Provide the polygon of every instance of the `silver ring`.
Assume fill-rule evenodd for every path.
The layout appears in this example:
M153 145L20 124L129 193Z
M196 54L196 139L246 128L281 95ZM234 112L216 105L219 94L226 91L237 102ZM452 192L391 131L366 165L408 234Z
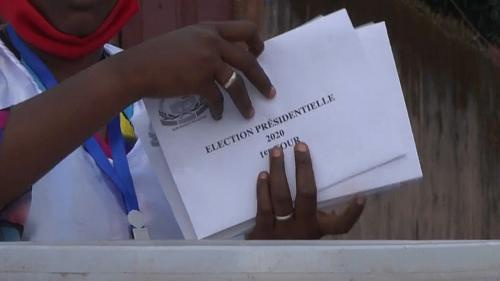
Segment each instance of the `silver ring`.
M284 216L275 216L275 219L278 221L287 221L291 219L293 217L294 213L293 212L289 214Z
M226 83L225 82L224 87L226 90L233 85L237 78L237 73L234 71L233 71L230 77Z

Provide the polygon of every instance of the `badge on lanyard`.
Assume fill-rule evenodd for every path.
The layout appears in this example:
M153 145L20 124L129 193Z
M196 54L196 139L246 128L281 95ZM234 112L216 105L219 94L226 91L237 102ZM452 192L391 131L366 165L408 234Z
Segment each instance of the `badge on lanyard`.
M137 197L126 154L125 147L125 142L121 132L119 115L112 119L107 128L112 154L112 164L108 159L96 140L92 137L85 141L84 146L85 150L90 154L100 169L111 181L115 187L120 193L123 201L131 231L132 236L137 240L146 240L150 238L145 223L145 218L139 209ZM29 49L29 48L17 34L11 25L8 25L6 29L12 44L20 54L23 61L34 73L46 89L54 88L58 83L52 73L36 54Z

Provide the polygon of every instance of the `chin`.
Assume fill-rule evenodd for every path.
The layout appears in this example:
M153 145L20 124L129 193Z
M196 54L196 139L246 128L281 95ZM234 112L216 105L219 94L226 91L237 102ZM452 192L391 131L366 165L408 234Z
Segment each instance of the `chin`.
M66 1L68 6L72 9L77 10L90 10L95 9L101 5L102 5L103 0L68 0L70 1Z
M82 37L92 34L99 27L109 14L118 0L31 0L32 4L59 30L64 33Z
M103 20L102 18L97 18L92 14L77 14L73 13L68 15L64 22L55 25L59 27L61 32L68 34L74 35L79 37L83 37L87 36L91 34L97 30L101 24Z

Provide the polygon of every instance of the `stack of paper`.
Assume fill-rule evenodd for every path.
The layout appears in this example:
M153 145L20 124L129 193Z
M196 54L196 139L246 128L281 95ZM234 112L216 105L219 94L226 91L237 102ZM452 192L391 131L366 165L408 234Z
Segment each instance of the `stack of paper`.
M261 96L251 84L246 83L256 111L254 119L244 120L229 99L225 99L223 121L212 121L206 107L197 97L145 101L151 122L144 116L137 133L144 138L156 134L159 146L147 141L146 150L154 166L183 233L186 239L199 239L209 237L227 238L247 230L256 212L256 177L259 172L268 169L268 150L277 145L284 147L287 172L292 193L295 189L294 178L293 145L299 140L309 144L314 164L320 202L325 202L361 192L368 192L388 185L421 177L422 175L410 125L386 29L383 23L367 26L355 31L346 10L326 16L267 41L264 52L258 59L277 90L277 97L270 101Z

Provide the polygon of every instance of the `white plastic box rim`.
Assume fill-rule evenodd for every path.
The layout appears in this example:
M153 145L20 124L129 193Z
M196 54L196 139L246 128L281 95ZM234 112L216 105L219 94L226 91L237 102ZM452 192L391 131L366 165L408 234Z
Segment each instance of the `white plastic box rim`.
M96 244L38 244L33 242L19 243L0 243L0 280L42 280L46 281L59 280L99 280L114 281L143 280L147 281L168 280L334 280L500 280L500 241L321 241L190 241L104 242Z

